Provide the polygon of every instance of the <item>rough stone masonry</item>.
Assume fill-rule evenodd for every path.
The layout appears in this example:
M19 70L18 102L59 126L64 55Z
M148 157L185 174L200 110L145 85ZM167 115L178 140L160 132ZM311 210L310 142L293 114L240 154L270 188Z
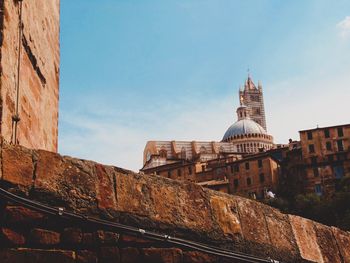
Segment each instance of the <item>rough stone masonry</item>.
M22 0L22 22L19 17L20 5L18 0L0 0L0 126L0 135L10 142L13 134L13 126L12 119L16 111L17 91L19 96L18 105L19 118L17 142L26 147L57 151L58 127L59 72L59 0ZM23 27L23 34L20 40L19 27ZM19 89L16 88L18 76L19 78ZM20 70L18 75L18 65Z
M268 257L285 262L350 262L350 233L295 216L284 214L275 209L255 201L206 189L192 183L183 183L161 177L141 175L117 167L102 165L95 162L73 158L42 150L32 150L19 146L14 146L2 141L1 146L1 185L14 193L54 206L61 206L68 210L82 213L86 215L101 218L196 241L203 242L229 249L267 258ZM194 251L185 251L140 239L70 224L8 203L3 203L1 207L1 247L0 254L1 262L20 262L24 258L33 258L32 262L101 262L228 262L215 257Z

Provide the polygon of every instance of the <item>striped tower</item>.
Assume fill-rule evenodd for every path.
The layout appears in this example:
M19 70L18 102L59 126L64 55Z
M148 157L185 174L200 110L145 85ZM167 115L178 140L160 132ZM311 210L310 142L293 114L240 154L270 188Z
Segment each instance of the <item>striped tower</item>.
M258 83L258 87L256 87L251 78L250 74L248 74L248 77L243 88L242 86L239 91L240 105L244 105L248 107L250 114L250 118L259 124L267 131L264 103L263 96L262 86L260 82Z

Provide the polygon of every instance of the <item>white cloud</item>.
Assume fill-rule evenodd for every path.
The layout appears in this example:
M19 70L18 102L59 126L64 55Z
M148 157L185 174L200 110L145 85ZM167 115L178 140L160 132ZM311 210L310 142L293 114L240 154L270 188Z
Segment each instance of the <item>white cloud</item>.
M183 101L177 105L173 105L177 113L170 118L166 108L153 112L148 112L135 121L130 112L125 112L125 116L120 115L114 118L109 117L105 118L82 111L61 112L60 147L59 151L63 154L67 154L79 157L138 171L142 165L142 157L144 146L148 140L206 140L211 141L220 140L226 130L236 119L235 110L239 99L228 94L224 99L212 98L199 102L194 98L188 101ZM274 83L265 83L265 101L268 130L275 138L275 143L287 143L289 138L298 139L298 130L313 128L317 125L326 126L350 123L350 118L347 113L350 97L348 83L350 83L350 75L344 72L320 79L313 77L306 78L304 77L286 80ZM84 99L79 104L85 104ZM92 107L90 112L95 112Z
M142 116L143 120L138 123L133 123L133 118L126 114L129 124L125 119L111 118L96 118L91 114L84 112L61 112L59 152L65 154L113 165L137 171L142 167L142 159L144 146L148 140L220 140L228 126L234 121L234 110L231 96L223 101L210 100L203 102L206 105L193 105L193 103L183 101L181 106L177 104L176 108L182 108L173 118L166 117L169 114L162 112L154 112Z
M337 24L337 29L339 30L339 34L342 38L346 38L350 37L350 16L346 16L345 19L344 19Z

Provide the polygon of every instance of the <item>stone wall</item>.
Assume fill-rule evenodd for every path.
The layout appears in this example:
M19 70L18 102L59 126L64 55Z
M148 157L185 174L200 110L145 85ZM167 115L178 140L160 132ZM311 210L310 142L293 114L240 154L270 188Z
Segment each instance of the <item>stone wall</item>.
M350 233L295 216L283 214L273 208L251 200L205 189L192 183L183 183L160 177L136 174L116 167L102 165L94 162L59 155L55 153L39 150L30 150L20 146L13 146L3 142L1 149L2 186L17 194L54 206L62 206L69 210L170 235L207 243L225 248L266 258L268 257L285 262L350 262ZM220 259L193 251L189 251L166 247L162 244L149 243L145 240L123 236L62 222L55 218L47 218L12 204L3 204L2 209L1 233L2 239L0 256L7 262L21 262L22 257L43 258L49 260L65 262L119 262L227 262ZM33 220L26 224L24 220Z
M19 102L19 115L21 120L18 125L18 143L31 148L38 148L57 152L58 128L59 71L59 0L23 0L22 22L23 26L23 37L20 41L21 46ZM0 75L0 115L1 121L0 134L10 142L13 131L12 126L12 117L15 113L17 92L16 91L17 71L19 48L19 4L18 0L0 0L0 29L1 33L0 50L1 64Z

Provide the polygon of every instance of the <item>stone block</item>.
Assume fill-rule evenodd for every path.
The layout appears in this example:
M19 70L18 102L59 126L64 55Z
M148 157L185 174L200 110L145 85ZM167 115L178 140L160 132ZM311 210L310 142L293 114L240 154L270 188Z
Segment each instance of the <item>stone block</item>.
M215 216L215 222L217 222L223 233L228 236L235 238L237 236L242 237L242 231L237 210L237 205L235 201L231 198L220 196L212 195L210 201L211 206L213 213L214 218Z
M56 245L60 243L60 234L56 232L43 229L35 228L30 231L29 240L32 244L33 243L37 245L50 246Z
M219 261L218 257L211 255L203 253L196 251L189 251L187 252L183 252L183 263L204 263L202 262L210 263L214 263L219 262Z
M2 164L3 168L2 173L2 179L6 181L29 189L33 184L34 165L33 162L32 150L29 150L21 146L15 145L11 145L5 142L4 141L2 149Z
M126 247L128 248L124 248L120 249L121 258L121 262L124 263L138 263L142 262L142 258L140 253L138 249L134 247Z
M102 263L119 263L120 261L120 252L118 247L101 247L100 250L99 261L97 262Z
M2 228L0 232L0 243L5 244L3 245L17 246L21 246L25 244L25 237L21 234L11 229L7 228Z
M310 220L303 218L297 216L289 215L290 222L292 227L293 233L299 249L301 257L306 260L309 260L313 262L323 262L323 259L321 251L317 241L316 233L314 227L314 222Z
M169 225L178 226L184 228L189 228L193 231L197 231L204 232L208 229L214 229L213 224L208 196L205 191L201 187L191 183L182 184L178 182L159 177L144 176L136 174L125 174L117 173L116 180L117 210L148 218L155 222Z
M154 242L150 240L144 239L138 237L122 234L121 234L119 239L119 243L128 244L132 244L149 245L153 243L155 243Z
M97 206L96 193L96 184L97 178L95 172L95 163L88 161L72 158L67 156L63 157L57 154L44 151L39 151L38 156L36 174L36 178L34 186L37 194L43 193L53 195L49 197L44 195L43 198L60 202L64 201L69 209L85 213L96 213Z
M143 256L143 262L162 263L182 263L182 259L183 257L182 252L180 249L174 248L144 248L143 250L142 248Z
M47 151L41 150L37 151L36 178L34 187L38 189L59 191L56 181L62 174L64 169L65 169L63 159L59 154Z
M99 230L94 233L94 239L96 243L106 245L116 245L118 242L119 238L119 234L117 233L106 231Z
M114 176L114 172L112 167L104 166L100 164L95 164L97 178L96 183L96 192L98 204L98 208L101 209L116 209L116 202L114 184L113 178Z
M267 223L268 231L272 245L286 252L289 252L294 255L298 255L298 247L294 237L292 228L290 224L288 215L283 214L276 209L264 206L264 212L266 223Z
M16 249L0 249L0 255L1 263L47 263L74 263L76 256L74 251L60 250L45 250L39 249L21 248Z
M93 246L95 244L94 235L93 233L83 233L82 240L82 244L85 246Z
M241 225L243 236L246 240L262 244L270 244L270 240L266 222L263 211L264 207L263 205L254 201L244 198L236 197L238 208L238 212L240 216Z
M24 207L20 206L6 206L3 216L3 219L5 223L10 224L28 224L37 223L42 220L46 217L42 214Z
M338 249L337 243L333 235L331 227L330 227L314 222L316 236L317 238L317 242L320 248L324 263L342 263L341 257L340 253Z
M96 253L92 251L86 250L80 250L76 252L76 262L79 263L97 263L98 261L98 259Z
M83 234L80 228L65 228L62 233L61 236L61 242L67 245L77 245L81 244L83 238Z
M337 228L333 227L332 226L332 231L336 240L337 244L339 248L339 251L341 255L344 262L345 263L350 263L350 232L343 231Z
M116 173L116 184L117 206L117 210L123 212L132 213L139 216L145 216L149 215L154 212L151 206L152 204L149 195L150 190L148 185L143 176L139 176L135 178L134 174L126 174ZM134 198L130 198L131 195Z

